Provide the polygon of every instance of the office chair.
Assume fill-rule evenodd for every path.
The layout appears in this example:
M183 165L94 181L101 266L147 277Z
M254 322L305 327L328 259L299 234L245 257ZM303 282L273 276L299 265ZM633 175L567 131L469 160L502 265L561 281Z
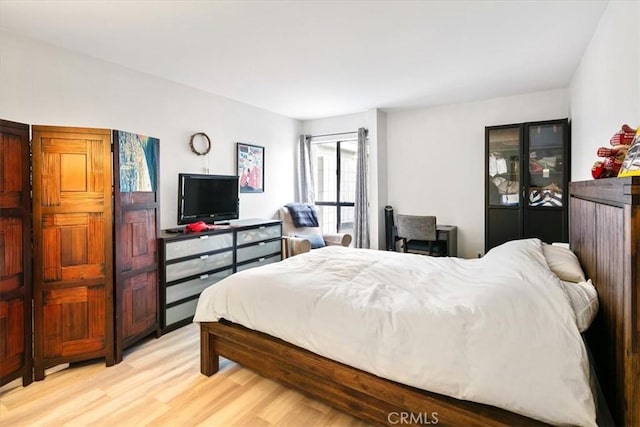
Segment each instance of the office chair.
M407 252L423 254L434 256L442 256L446 254L446 248L444 242L437 241L436 220L436 216L424 216L404 215L398 214L396 218L397 228L397 239L402 242L402 252Z

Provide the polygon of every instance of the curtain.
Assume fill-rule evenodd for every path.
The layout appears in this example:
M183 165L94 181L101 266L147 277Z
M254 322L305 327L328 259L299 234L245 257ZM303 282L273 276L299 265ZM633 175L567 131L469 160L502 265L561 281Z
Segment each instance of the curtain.
M296 179L297 183L296 189L297 191L296 198L296 202L313 204L315 200L314 166L311 156L311 145L310 141L311 137L308 135L300 135L298 149L298 158L299 160Z
M357 151L356 180L355 221L355 236L354 243L356 248L369 248L370 244L369 236L368 187L368 168L367 129L363 128L358 128Z

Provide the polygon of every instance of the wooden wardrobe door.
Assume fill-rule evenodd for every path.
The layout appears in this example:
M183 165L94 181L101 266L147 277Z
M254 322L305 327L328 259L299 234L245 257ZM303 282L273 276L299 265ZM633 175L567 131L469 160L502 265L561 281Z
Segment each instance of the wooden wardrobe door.
M34 234L34 327L35 331L34 364L35 380L44 379L44 369L59 364L105 356L107 367L114 364L113 342L112 225L111 130L41 126L33 126L33 212Z
M32 382L32 355L31 301L32 297L31 268L31 223L30 219L31 207L29 175L29 125L2 120L0 124L0 386L21 376L25 386Z
M122 361L123 349L152 333L160 334L159 307L158 241L159 225L158 157L159 149L159 139L121 131L113 131L114 163L115 251L115 296L116 300L115 353L116 362Z

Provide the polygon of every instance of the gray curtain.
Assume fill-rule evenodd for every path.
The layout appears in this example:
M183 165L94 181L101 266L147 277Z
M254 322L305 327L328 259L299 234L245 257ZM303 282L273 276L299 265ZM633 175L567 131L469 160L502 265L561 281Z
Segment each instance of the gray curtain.
M296 197L296 201L302 203L308 203L313 204L315 200L314 166L311 156L311 145L310 141L311 137L308 135L300 135L298 147L298 157L299 161L296 179L297 183L296 188L297 192Z
M354 243L357 248L370 248L369 227L368 175L367 129L363 128L358 128L357 153L356 178L355 222L355 236Z

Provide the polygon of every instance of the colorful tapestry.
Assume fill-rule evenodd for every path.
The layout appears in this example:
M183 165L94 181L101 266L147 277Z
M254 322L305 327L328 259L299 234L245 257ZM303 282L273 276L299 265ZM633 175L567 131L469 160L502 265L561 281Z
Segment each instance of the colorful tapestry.
M116 138L119 145L119 158L120 192L153 192L157 191L157 171L159 144L159 139L155 138L122 131L115 131Z

